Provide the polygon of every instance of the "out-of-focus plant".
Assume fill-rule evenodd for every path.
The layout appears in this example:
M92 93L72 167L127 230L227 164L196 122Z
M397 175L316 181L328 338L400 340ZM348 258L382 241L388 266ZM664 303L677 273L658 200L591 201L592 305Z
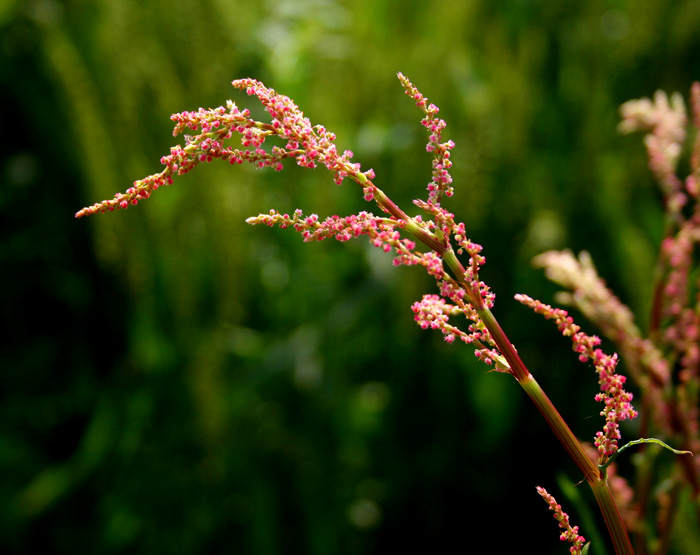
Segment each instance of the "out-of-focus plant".
M638 552L666 553L669 547L674 516L684 491L688 490L697 509L699 465L688 456L678 457L667 477L672 485L659 496L650 479L658 452L653 448L646 448L635 488L617 474L614 459L631 445L659 444L681 455L698 450L699 325L698 288L694 282L693 250L700 236L700 209L696 203L700 189L700 142L697 138L691 158L691 175L683 182L675 174L686 130L685 108L679 95L670 102L660 92L655 99L624 104L622 131L644 130L652 168L662 188L668 224L660 255L652 327L647 339L635 325L630 311L606 288L585 252L577 258L568 252L548 252L538 257L535 262L546 269L548 277L572 291L560 299L578 308L616 344L642 394L643 430L684 448L675 451L658 438L642 438L620 447L620 422L638 416L625 389L626 377L617 372L618 354L609 355L600 350L601 338L584 333L565 310L555 308L522 294L515 298L556 323L561 334L570 337L581 362L593 362L601 391L594 398L603 404L605 423L590 445L578 439L534 378L491 311L496 297L478 275L485 261L481 246L468 238L466 226L442 205L453 193L450 155L455 143L441 138L446 125L438 115L439 109L425 98L404 75L398 74L401 84L423 113L422 123L430 135L426 149L433 156L432 175L425 199L413 201L422 214L411 216L397 205L375 183L374 170L362 170L350 151L338 152L334 134L321 125L312 125L292 100L250 78L234 81L233 86L259 98L272 120L261 122L229 100L228 106L173 115L175 136L189 129L184 146L176 146L161 160L166 169L136 182L126 192L78 211L77 217L130 207L201 163L221 159L232 164L251 163L258 168L272 167L279 172L288 157L306 169L325 165L338 185L347 177L362 187L364 199L379 206L379 216L367 211L345 217L308 215L297 209L292 215L273 211L247 219L248 223L293 228L308 242L334 238L342 242L363 235L384 252L394 252L394 265L420 265L436 280L438 294L427 294L411 307L420 328L440 330L449 343L459 340L474 347L476 356L495 371L512 375L533 401L593 491L617 554L634 553L629 533L635 534ZM571 543L570 553L586 552L585 540L556 501L543 487L536 490L550 506L563 531L560 538ZM700 129L700 84L693 88L694 129ZM657 528L647 527L650 511L658 510ZM281 144L264 149L267 139L281 139ZM238 135L242 146L231 146L225 141ZM466 318L466 328L455 324L456 317Z

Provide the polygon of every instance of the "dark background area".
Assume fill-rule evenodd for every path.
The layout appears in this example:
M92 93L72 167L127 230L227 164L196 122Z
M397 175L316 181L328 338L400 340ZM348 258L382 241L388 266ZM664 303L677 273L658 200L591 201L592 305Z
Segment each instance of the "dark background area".
M483 278L497 294L495 313L525 361L577 434L589 441L602 425L595 402L596 374L578 362L555 328L511 299L519 291L552 303L555 288L530 266L531 257L551 247L590 251L600 272L645 326L662 215L640 138L616 134L619 104L661 90L686 92L700 75L700 3L690 0L560 2L525 0L408 3L394 0L305 0L227 1L27 0L0 4L0 97L5 122L0 163L0 254L3 334L0 355L0 547L3 553L142 553L349 554L442 552L448 549L496 553L535 548L538 553L566 553L555 522L534 489L543 486L567 504L557 481L582 479L514 381L476 362L469 347L445 344L438 333L419 330L409 305L436 288L419 268L398 267L366 242L305 244L293 232L246 226L245 218L270 209L344 215L368 208L354 183L336 187L326 170L305 171L289 163L282 173L222 164L205 165L127 211L74 220L76 210L127 189L134 180L160 171L159 160L173 144L171 113L234 102L253 108L254 101L229 86L235 78L254 77L294 99L314 124L324 124L365 168L375 168L377 184L407 211L431 178L420 114L394 77L400 70L441 109L453 150L455 195L448 205L487 255ZM575 523L586 517L569 506ZM575 489L590 504L584 486Z

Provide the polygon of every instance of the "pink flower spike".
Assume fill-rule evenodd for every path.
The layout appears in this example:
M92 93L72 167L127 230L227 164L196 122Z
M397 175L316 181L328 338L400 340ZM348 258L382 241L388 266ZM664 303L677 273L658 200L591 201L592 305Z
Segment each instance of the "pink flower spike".
M562 510L561 506L556 501L556 499L543 488L538 486L536 489L539 495L548 503L549 507L554 513L554 517L558 522L560 527L563 531L560 536L560 541L567 541L571 544L570 553L573 555L580 555L584 546L586 541L584 537L580 535L578 526L571 526L569 520L569 516Z
M683 185L675 173L682 150L682 146L686 136L686 127L687 119L686 108L682 97L679 93L675 93L669 97L664 91L657 91L652 99L646 98L628 101L621 106L622 121L617 128L623 133L628 133L636 131L644 131L648 133L644 138L649 158L649 164L659 183L664 193L669 199L682 189Z
M595 400L604 404L604 409L600 414L605 417L606 422L602 432L597 433L594 442L600 454L600 465L617 452L620 437L619 428L619 421L636 418L637 414L631 403L633 396L624 390L625 377L616 373L618 358L617 354L610 356L597 347L601 342L600 338L593 336L589 336L582 332L565 310L554 308L541 302L524 295L515 295L516 300L528 306L538 313L544 315L546 319L555 321L559 330L563 335L571 338L573 350L579 354L579 359L583 362L592 361L597 372L600 391L596 396Z
M446 125L445 121L436 117L440 109L432 103L428 105L427 100L403 74L399 72L398 77L407 94L418 100L417 104L425 115L421 123L425 126L429 133L429 140L425 150L434 154L433 165L433 178L428 187L428 202L437 206L441 205L440 200L443 195L451 197L454 191L451 186L452 180L448 170L451 164L449 160L449 150L455 146L451 140L441 144L441 134Z

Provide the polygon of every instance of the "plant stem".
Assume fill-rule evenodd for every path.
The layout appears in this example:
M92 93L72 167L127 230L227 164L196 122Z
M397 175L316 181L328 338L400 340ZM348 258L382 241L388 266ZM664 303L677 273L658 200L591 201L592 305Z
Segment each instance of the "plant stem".
M532 375L526 379L518 382L533 401L567 452L582 472L593 492L605 521L617 555L632 555L634 552L624 524L609 487L605 473L600 471L590 459L580 443Z
M602 513L617 555L630 555L634 553L626 529L607 482L606 474L598 469L548 397L527 369L495 318L487 307L478 312L511 368L512 373L526 393L535 404L566 451L581 471L592 490Z
M404 212L378 188L372 184L374 196L381 209L406 223L406 230L441 256L447 265L456 275L469 296L473 306L491 335L499 350L510 366L510 372L535 404L564 448L583 474L592 489L602 513L617 555L635 555L627 532L608 485L605 471L601 471L591 460L582 446L550 400L531 374L525 365L493 314L483 301L478 291L474 289L466 278L466 271L452 249L444 244L433 234L417 223ZM362 173L354 178L365 187L370 182Z
M613 543L614 548L617 555L626 554L634 554L633 549L619 511L616 505L605 475L599 480L593 484L590 480L589 485L591 488L601 511Z
M557 438L590 484L600 482L601 478L600 473L596 465L592 462L587 453L545 393L531 374L527 379L518 381L527 394L534 403L551 428Z

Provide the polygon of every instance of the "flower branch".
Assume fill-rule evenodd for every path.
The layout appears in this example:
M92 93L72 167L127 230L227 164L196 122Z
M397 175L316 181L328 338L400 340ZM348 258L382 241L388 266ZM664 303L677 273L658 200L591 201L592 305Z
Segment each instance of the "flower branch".
M602 510L617 554L632 554L632 549L604 473L589 458L585 450L527 368L492 312L496 297L478 275L485 261L481 246L468 239L465 225L441 205L442 201L453 194L450 153L455 143L441 139L446 123L438 117L439 109L420 93L404 75L398 74L399 79L407 95L412 98L424 115L421 122L428 132L427 150L432 156L432 177L427 186L427 199L413 202L425 215L409 216L374 183L374 170L361 171L360 164L351 161L354 153L346 150L341 155L335 144L335 135L319 125L313 126L291 99L252 79L234 80L233 86L258 98L271 118L270 122L255 121L247 109L241 110L230 100L225 107L173 115L175 137L188 129L194 136L185 135L185 145L173 147L161 160L165 167L161 172L137 181L126 192L81 210L76 217L127 208L200 164L219 159L233 164L250 163L257 168L269 167L280 172L286 159L291 159L304 168L327 167L338 186L347 177L361 186L365 200L376 204L383 214L378 216L366 211L346 217L332 216L322 219L316 214L306 215L298 208L291 215L274 210L248 219L247 223L295 229L306 242L332 238L342 242L365 235L373 246L394 254L394 265L422 266L435 280L439 294L426 295L411 307L419 327L440 330L448 342L459 340L474 347L477 358L500 372L512 374L535 404L591 486ZM580 334L566 318L546 305L529 300L534 308L549 317L562 318L560 324L576 338L575 345L582 359L594 360L602 389L598 399L605 404L606 427L595 442L603 457L608 457L616 451L619 437L617 422L633 415L628 395L623 391L624 378L615 373L617 357L609 357L597 349L596 339ZM226 143L236 135L242 145L233 147ZM465 317L467 328L460 328L453 320ZM268 139L274 138L283 144L266 148ZM428 248L418 251L418 243Z
M543 488L538 486L536 489L539 495L548 503L549 507L554 513L555 519L559 522L559 526L563 531L560 536L560 540L571 543L570 553L573 555L582 555L586 540L583 536L579 534L579 530L578 526L571 526L568 515L562 510L561 506L557 503L556 499Z

